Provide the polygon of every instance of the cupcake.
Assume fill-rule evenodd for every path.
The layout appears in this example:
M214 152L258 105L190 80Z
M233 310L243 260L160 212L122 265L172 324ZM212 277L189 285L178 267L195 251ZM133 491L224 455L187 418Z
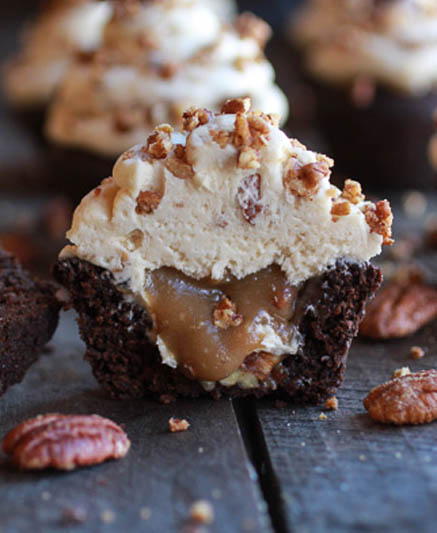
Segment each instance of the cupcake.
M62 165L69 175L77 177L84 173L89 180L87 190L94 184L91 165L99 164L99 172L94 173L95 179L110 173L113 159L131 146L143 142L155 125L163 122L173 125L179 124L184 110L195 104L217 110L227 98L250 96L257 108L279 114L285 119L287 112L287 100L274 81L274 70L263 54L263 48L270 34L269 26L253 15L243 14L230 24L224 22L204 0L150 0L134 3L136 9L127 9L124 1L116 4L113 18L105 28L103 46L94 56L72 66L50 107L46 127L48 137L55 144L68 150L58 150L69 162Z
M340 171L347 174L353 172L369 186L381 188L406 188L429 187L433 184L432 171L427 158L427 146L433 128L432 112L437 103L437 3L429 0L395 0L387 1L365 0L309 0L293 21L291 29L292 38L300 49L299 62L306 77L316 94L318 106L317 114L319 123Z
M110 2L93 0L52 0L45 3L37 19L29 25L23 35L22 46L16 57L9 61L5 71L3 83L5 95L10 104L18 111L22 111L27 118L33 119L33 123L40 128L45 109L64 76L69 66L76 57L92 52L100 46L103 28L111 15L112 9Z
M11 385L21 382L28 369L38 358L44 345L50 340L57 326L60 305L55 296L55 289L51 284L33 279L19 264L11 255L3 251L0 246L0 397Z
M348 351L365 309L381 281L380 270L368 261L391 242L392 214L387 200L374 204L366 200L358 183L349 180L342 191L330 184L331 159L311 151L279 130L276 117L249 110L249 99L226 101L220 113L192 108L184 114L182 131L175 131L167 123L157 127L144 144L135 146L119 158L110 177L84 197L74 214L72 226L67 235L71 243L62 252L54 270L56 279L70 292L72 305L76 308L81 335L86 344L86 359L91 365L95 376L107 392L117 398L152 396L165 398L178 396L267 395L318 403L334 393L342 382Z

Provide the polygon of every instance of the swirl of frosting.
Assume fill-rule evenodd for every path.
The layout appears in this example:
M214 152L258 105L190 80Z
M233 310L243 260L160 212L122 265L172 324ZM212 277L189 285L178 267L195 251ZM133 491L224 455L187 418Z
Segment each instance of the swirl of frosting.
M42 10L36 21L29 27L24 35L24 40L22 49L16 57L12 59L7 67L4 82L5 93L10 101L15 105L23 107L37 106L46 104L61 81L68 67L76 55L93 51L101 44L102 34L104 26L111 16L112 8L109 2L105 2L82 0L72 0L60 1L51 1L46 8Z
M116 9L112 19L105 29L104 44L91 60L77 64L71 69L50 109L47 126L47 134L55 142L69 146L76 146L110 156L117 155L132 145L140 143L157 123L164 122L177 125L184 110L193 105L202 105L216 111L227 98L250 96L257 108L277 113L285 119L288 109L286 98L274 82L274 70L263 54L263 48L271 33L268 25L253 15L245 14L227 25L203 0L150 0L138 3L135 10Z
M313 76L329 83L343 85L362 77L406 93L424 93L433 89L437 82L437 1L428 0L310 0L292 21L290 29L294 41L304 49L307 68Z

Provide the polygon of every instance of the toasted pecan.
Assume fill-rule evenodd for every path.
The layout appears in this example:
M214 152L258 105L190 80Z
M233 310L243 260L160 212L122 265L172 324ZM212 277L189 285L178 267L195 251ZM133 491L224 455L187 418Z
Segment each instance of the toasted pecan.
M437 370L427 370L408 374L393 379L374 388L363 401L365 407L373 419L379 422L400 425L429 423L437 418Z
M96 415L66 415L55 413L37 416L20 424L6 435L3 441L3 451L10 456L14 464L23 469L37 469L54 468L62 470L71 470L77 467L97 464L110 459L117 459L125 456L129 450L130 442L125 433L117 424L110 420Z

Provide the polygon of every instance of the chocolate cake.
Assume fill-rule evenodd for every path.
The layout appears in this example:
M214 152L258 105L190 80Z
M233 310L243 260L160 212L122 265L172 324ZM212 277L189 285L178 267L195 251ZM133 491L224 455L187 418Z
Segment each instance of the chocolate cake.
M86 356L98 381L113 397L176 396L269 394L318 402L333 394L342 381L349 348L368 303L381 283L380 270L369 263L369 259L380 252L382 244L391 244L391 211L387 200L374 204L366 200L359 184L349 179L342 192L329 182L331 159L311 151L279 130L276 117L251 110L249 99L227 101L218 115L204 109L192 109L185 113L183 129L177 133L168 125L160 125L149 137L145 146L137 146L119 157L112 176L87 195L76 210L68 237L72 244L63 250L54 269L55 278L70 291L72 305L78 311L81 336L87 345Z
M342 174L353 175L374 189L398 188L428 188L437 186L426 152L433 126L432 113L437 104L437 3L414 0L409 1L397 0L384 1L366 0L351 2L344 0L308 0L293 19L290 28L290 38L295 46L294 60L316 99L316 120L336 161L336 167Z
M0 395L4 393L8 387L21 381L29 367L37 360L42 348L51 338L57 326L60 305L55 297L55 288L47 282L40 282L32 279L27 272L23 270L16 260L0 248L0 356L1 360L0 371Z

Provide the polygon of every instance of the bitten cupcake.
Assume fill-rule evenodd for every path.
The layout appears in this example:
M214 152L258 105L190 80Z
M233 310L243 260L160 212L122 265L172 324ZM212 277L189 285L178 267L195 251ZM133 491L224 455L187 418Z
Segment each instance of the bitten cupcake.
M225 24L212 8L200 0L149 0L134 2L128 10L125 2L116 3L113 19L106 27L103 46L94 56L73 66L50 107L46 130L53 143L68 148L61 153L68 158L69 164L63 167L80 176L83 167L89 180L87 189L94 184L90 165L97 161L101 163L101 171L94 178L110 173L112 159L130 147L143 141L156 124L164 122L174 125L180 124L182 112L194 104L217 110L228 97L250 96L257 108L279 114L285 118L287 114L287 99L274 83L275 71L263 54L263 48L270 35L270 27L252 14L243 14L230 24ZM91 153L96 157L83 157Z
M83 0L53 0L45 2L37 19L29 25L23 35L22 48L6 67L3 83L7 100L18 110L32 112L38 125L42 125L43 112L71 63L77 56L90 53L100 46L104 26L111 16L112 8L109 1Z
M144 144L132 148L118 159L112 175L86 196L76 210L68 237L72 243L63 250L54 271L57 280L69 290L90 364L98 381L113 397L228 395L272 395L318 403L334 393L342 381L348 352L366 306L381 282L380 270L368 261L391 242L392 215L388 201L367 202L359 183L349 180L342 191L330 185L331 158L311 151L279 130L276 117L251 110L249 99L228 100L217 115L203 107L185 112L181 132L166 124L157 127Z
M291 25L291 37L301 50L301 65L317 96L319 122L339 169L346 174L353 170L360 179L375 187L390 187L403 188L428 187L433 184L432 171L427 154L427 147L433 127L432 112L437 103L437 3L429 0L308 0Z

